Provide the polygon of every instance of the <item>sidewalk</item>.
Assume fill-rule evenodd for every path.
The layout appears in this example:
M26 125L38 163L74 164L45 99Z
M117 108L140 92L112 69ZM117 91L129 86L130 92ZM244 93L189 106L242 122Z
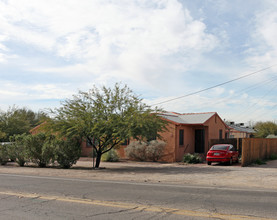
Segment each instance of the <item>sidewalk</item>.
M266 165L247 167L241 167L238 165L229 166L216 164L211 166L204 164L188 165L180 163L162 163L140 162L130 162L130 161L111 163L105 162L101 162L102 169L92 169L92 160L89 158L81 158L71 169L49 168L38 168L33 166L19 167L14 163L10 163L4 166L0 166L0 173L18 174L27 175L48 176L74 178L104 180L122 181L143 182L175 184L182 184L208 186L250 188L277 189L277 160L273 161L269 161Z

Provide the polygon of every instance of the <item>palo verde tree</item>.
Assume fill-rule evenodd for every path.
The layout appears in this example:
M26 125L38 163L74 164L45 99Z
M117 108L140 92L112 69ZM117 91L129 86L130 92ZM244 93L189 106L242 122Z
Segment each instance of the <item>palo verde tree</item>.
M161 110L157 109L153 110L148 106L126 86L122 86L118 83L112 88L108 88L104 86L100 88L94 87L87 92L80 91L78 94L74 95L72 99L68 99L63 102L61 107L52 111L53 116L52 120L48 123L53 132L55 132L64 137L76 136L77 135L92 145L96 155L96 162L95 167L98 168L101 160L101 156L126 140L130 138L148 140L160 137L158 132L162 132L166 127L166 122L159 117L157 113Z

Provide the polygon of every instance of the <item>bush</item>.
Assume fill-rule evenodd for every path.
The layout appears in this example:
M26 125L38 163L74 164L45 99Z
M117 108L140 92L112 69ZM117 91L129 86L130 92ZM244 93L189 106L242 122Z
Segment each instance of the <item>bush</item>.
M25 137L26 149L26 153L30 160L35 163L40 167L45 167L49 164L51 160L54 160L54 146L53 139L54 141L54 136L47 136L43 133L38 133L40 134L32 135L28 135Z
M192 154L188 153L189 154L185 154L183 160L185 163L195 164L197 163L201 163L202 161L202 159L199 154L195 153L196 154Z
M9 160L7 149L7 145L3 144L5 145L0 144L0 165L5 165Z
M114 149L111 150L107 152L108 153L103 154L102 160L108 162L117 162L119 161L119 157L117 153Z
M7 151L8 149L8 154L11 160L15 161L19 166L24 166L24 165L28 160L28 156L27 156L25 139L27 135L25 134L21 134L23 135L15 135L11 137L10 136L10 141L13 143L9 145Z
M265 161L260 159L256 159L255 164L259 165L263 165L267 163Z
M269 157L270 160L277 160L277 154L271 154Z
M166 143L162 141L158 141L154 140L149 143L149 144L146 148L146 155L147 159L153 161L157 161L162 157Z
M165 145L166 145L166 143L162 141L155 141L147 142L134 141L136 142L131 142L125 149L125 153L128 158L130 159L142 161L156 161L160 159L162 157Z
M57 161L61 168L65 168L66 169L70 168L73 164L76 164L77 160L80 158L81 154L81 149L79 140L76 138L67 138L64 140L56 140L55 143L55 157Z
M136 142L131 142L125 149L125 153L128 158L133 160L146 161L147 157L146 156L146 149L147 143L143 142L135 141Z

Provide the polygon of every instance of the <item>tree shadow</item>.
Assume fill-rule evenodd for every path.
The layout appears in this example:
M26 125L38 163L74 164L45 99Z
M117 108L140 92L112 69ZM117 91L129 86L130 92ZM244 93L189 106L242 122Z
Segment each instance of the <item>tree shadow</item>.
M102 172L110 173L115 174L131 174L129 173L136 174L144 174L142 173L149 174L159 174L170 175L191 174L195 174L199 173L203 174L224 173L232 171L232 170L225 167L215 166L208 167L204 165L205 166L185 166L181 167L166 167L136 166L128 166L114 167L103 169Z

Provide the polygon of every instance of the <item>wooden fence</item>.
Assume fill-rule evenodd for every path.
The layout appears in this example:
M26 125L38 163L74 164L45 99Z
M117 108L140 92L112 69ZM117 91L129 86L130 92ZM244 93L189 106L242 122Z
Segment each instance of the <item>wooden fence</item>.
M277 154L277 139L272 139L252 138L245 138L243 139L242 140L242 149L241 160L242 158L241 166L246 166L254 162L258 159L267 159L273 154Z

